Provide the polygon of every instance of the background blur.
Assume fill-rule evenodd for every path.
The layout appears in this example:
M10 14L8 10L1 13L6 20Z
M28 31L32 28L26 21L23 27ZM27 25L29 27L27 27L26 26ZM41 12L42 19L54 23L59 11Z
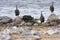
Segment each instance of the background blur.
M0 16L7 16L13 18L15 15L14 16L15 12L14 14L15 7L17 4L20 11L20 16L26 15L30 15L34 17L35 18L39 18L42 10L43 12L43 14L46 19L48 18L48 17L51 13L49 9L50 6L52 1L54 2L55 11L53 12L57 15L58 15L59 18L60 16L60 0L0 0Z

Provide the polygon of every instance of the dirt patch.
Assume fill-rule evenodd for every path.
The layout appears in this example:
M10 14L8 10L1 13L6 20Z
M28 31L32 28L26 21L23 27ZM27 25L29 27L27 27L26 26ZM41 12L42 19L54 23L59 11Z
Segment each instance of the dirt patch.
M2 31L7 28L7 24L1 24L0 27L0 31Z

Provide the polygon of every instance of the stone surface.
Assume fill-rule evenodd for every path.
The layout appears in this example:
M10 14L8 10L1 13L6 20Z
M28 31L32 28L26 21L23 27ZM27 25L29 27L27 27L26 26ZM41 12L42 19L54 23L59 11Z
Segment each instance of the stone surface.
M11 24L16 25L21 24L22 20L23 19L19 16L17 16L13 19L13 23Z
M52 26L54 26L55 24L55 26L59 24L60 23L60 19L59 18L56 14L52 13L48 18L45 25Z
M28 26L22 27L18 27L15 26L7 28L5 30L1 31L0 36L0 40L8 40L12 38L10 37L15 37L11 39L14 40L12 39L18 40L16 39L27 40L29 38L37 39L40 38L40 34L39 36L38 33L34 32L36 31L31 30L31 27L26 27ZM21 34L20 35L20 33L21 33ZM34 35L35 34L37 35ZM9 37L9 38L8 39L8 37Z
M0 40L55 40L53 39L59 40L60 38L59 34L60 36L60 26L58 25L59 26L51 27L42 27L38 26L28 27L27 26L21 27L17 27L15 26L4 29L6 30L0 31ZM31 28L32 28L32 29L31 30Z
M0 16L0 23L8 23L12 22L12 19L10 17L4 16Z
M47 22L51 22L50 21L59 19L57 15L53 13L48 17Z

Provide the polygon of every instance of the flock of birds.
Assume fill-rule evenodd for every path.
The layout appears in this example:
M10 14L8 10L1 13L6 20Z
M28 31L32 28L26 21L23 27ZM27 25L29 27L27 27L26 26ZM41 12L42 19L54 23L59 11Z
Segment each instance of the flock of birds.
M24 15L22 19L23 20L26 22L33 22L30 20L34 20L32 19L34 18L29 15ZM20 13L18 7L17 9L17 5L16 4L15 16L19 16ZM41 14L40 18L41 24L43 23L45 19L44 18L43 13L42 15L42 11L41 10ZM50 7L50 11L53 12L54 10L54 5L53 7L54 2L52 2L52 5Z

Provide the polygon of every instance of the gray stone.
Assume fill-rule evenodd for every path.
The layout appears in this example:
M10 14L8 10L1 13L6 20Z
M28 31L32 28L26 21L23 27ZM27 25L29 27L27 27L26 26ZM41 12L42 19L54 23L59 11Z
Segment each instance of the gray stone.
M57 15L53 13L54 14L52 14L48 17L47 22L51 22L53 20L58 20L59 19Z
M19 16L16 16L13 20L13 24L16 25L17 25L21 24L22 20L23 19Z
M12 19L10 17L4 16L0 16L0 23L8 23L12 22Z
M52 26L60 24L59 23L59 18L56 14L52 13L48 18L46 22L47 25Z

